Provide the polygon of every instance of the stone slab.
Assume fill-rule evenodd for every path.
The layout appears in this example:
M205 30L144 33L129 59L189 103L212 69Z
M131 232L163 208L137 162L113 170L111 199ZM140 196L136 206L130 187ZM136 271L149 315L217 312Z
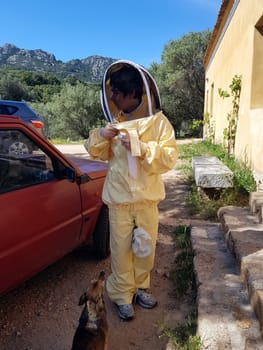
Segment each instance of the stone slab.
M233 187L233 172L224 164L216 157L198 156L200 157L192 157L192 167L194 174L195 181L197 186L204 188L226 188Z

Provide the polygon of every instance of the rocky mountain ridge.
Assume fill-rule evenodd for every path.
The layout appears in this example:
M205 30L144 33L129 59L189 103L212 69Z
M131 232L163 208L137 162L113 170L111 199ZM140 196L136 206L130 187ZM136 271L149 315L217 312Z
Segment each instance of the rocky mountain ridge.
M32 50L21 49L12 44L8 43L1 47L0 48L0 68L9 68L47 73L51 73L61 78L71 77L75 77L81 80L94 82L101 81L104 72L107 67L117 59L97 55L88 57L83 59L74 59L67 62L63 62L56 59L55 55L46 52L40 49Z

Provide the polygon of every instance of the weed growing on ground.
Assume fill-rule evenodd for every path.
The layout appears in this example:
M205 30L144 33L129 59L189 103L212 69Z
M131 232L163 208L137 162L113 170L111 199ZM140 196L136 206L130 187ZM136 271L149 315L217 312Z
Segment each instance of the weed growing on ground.
M173 269L170 273L170 279L173 281L175 294L179 299L188 295L192 300L193 309L187 317L184 323L178 325L174 328L169 328L166 326L162 326L162 333L168 337L175 350L200 350L202 346L201 338L196 335L197 323L197 315L195 299L196 299L196 289L193 259L193 253L190 235L191 233L191 226L177 226L173 233L173 238L177 251L179 252L176 256Z
M184 323L179 325L172 329L170 329L167 327L163 327L163 334L168 337L172 346L174 350L201 350L203 344L199 336L193 335L196 331L196 318L197 318L195 313L189 314Z
M191 240L190 236L191 230L191 226L177 226L174 231L172 235L176 248L177 252L174 263L174 269L170 273L170 278L173 282L175 287L175 293L178 298L190 293L195 292L195 282L193 259L193 254Z
M197 318L195 313L190 313L187 317L184 323L179 325L172 329L164 326L162 330L164 335L168 337L172 346L174 350L200 350L202 346L202 342L199 336L193 335L196 331L196 320Z

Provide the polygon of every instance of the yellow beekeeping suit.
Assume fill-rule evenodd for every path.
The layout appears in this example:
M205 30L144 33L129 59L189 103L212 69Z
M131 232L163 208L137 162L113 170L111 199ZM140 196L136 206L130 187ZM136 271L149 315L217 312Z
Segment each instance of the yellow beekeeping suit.
M90 132L89 138L85 143L86 149L93 158L108 161L109 166L103 190L102 199L109 206L110 226L111 265L112 272L107 281L107 289L110 299L119 305L131 303L134 294L138 288L148 288L150 284L150 273L153 267L158 228L158 204L165 196L165 190L161 175L174 168L178 155L174 130L166 116L157 107L156 99L158 96L156 88L151 77L146 75L144 95L141 104L131 114L125 114L116 110L109 99L107 73L102 90L104 101L104 108L113 117L114 127L120 130L120 134L109 140L104 138L100 135L100 129L95 129ZM135 226L142 227L152 237L152 252L148 257L142 258L135 257L131 248L132 234ZM121 134L129 133L131 145L131 152L127 151L121 144ZM133 64L124 60L114 64L109 69L116 69L124 64Z

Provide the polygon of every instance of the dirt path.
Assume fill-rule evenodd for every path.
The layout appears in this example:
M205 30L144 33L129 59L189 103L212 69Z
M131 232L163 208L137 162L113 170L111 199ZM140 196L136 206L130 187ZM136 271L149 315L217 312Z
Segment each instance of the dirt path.
M88 285L90 280L97 276L99 271L104 270L107 276L110 272L110 258L103 261L96 261L88 249L81 249L67 256L12 292L0 298L0 350L67 350L71 348L72 338L82 309L77 305L79 297ZM158 306L152 310L146 310L135 305L136 318L129 322L123 322L119 320L115 308L106 296L106 303L110 328L109 339L109 350L159 350L166 349L168 340L161 332L161 328L164 324L171 327L175 326L177 322L182 322L189 311L189 302L175 299L174 286L168 277L173 265L176 251L171 237L171 233L176 225L191 224L191 218L187 217L184 201L188 188L184 181L180 171L173 170L164 176L166 187L167 197L160 205L160 220L159 235L156 252L155 266L152 275L152 291L158 301Z

